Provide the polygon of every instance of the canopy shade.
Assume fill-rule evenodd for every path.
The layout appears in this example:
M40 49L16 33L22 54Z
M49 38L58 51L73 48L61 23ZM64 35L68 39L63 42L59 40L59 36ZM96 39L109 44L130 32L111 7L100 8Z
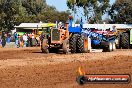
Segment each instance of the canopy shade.
M57 25L53 23L48 23L46 24L42 24L41 27L53 27Z
M28 29L41 29L45 27L53 27L57 25L53 23L22 23L18 26L14 26L15 28Z

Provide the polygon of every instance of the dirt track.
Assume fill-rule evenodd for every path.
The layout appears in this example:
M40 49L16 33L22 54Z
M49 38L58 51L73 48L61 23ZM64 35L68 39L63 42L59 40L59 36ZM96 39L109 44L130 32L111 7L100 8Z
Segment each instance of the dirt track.
M119 73L120 74L124 74L126 73L132 75L132 50L118 50L114 52L100 53L95 53L75 54L71 54L67 55L61 54L53 54L55 53L49 54L42 54L39 48L29 48L23 49L18 48L20 49L0 49L0 88L50 88L132 88L132 83L128 84L88 84L81 86L76 83L77 70L79 66L82 66L87 73L90 74L115 74Z

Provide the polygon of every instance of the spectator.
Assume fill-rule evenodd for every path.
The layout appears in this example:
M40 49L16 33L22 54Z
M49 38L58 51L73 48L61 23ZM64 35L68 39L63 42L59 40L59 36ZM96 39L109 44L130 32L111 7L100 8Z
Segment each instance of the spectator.
M112 32L117 32L115 24L112 28Z
M11 34L8 34L8 38L7 39L8 41L6 42L10 43L11 41Z
M40 48L42 44L42 41L44 38L45 37L44 32L42 32L39 38L40 40Z
M2 43L1 35L0 38L0 48Z
M32 45L35 46L36 44L35 36L33 32L32 34Z
M27 46L30 47L30 34L27 35L28 39L27 42Z
M14 35L15 43L15 47L17 47L18 49L19 45L18 39L18 35L15 31Z
M42 41L42 40L45 36L43 31L40 36L40 41Z
M20 48L20 37L21 37L18 33L18 45Z
M32 34L30 32L29 37L30 47L34 46L32 44Z
M6 46L9 47L11 41L11 37L10 34L8 34L6 40L7 43Z
M20 47L23 47L23 36L20 36Z
M39 44L40 41L39 36L36 37L37 47L40 43Z
M23 36L24 46L25 48L27 45L28 35L27 37L26 32Z
M5 32L3 32L2 37L2 47L5 47L6 45L6 36Z

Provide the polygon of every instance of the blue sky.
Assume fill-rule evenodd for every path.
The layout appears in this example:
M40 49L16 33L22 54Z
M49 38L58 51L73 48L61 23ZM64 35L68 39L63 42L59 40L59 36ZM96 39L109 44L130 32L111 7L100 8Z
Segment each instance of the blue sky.
M58 9L56 10L62 11L66 11L68 8L66 4L66 1L68 0L46 0L46 3L49 5L54 6Z
M54 6L58 9L57 10L61 11L65 11L69 9L68 8L66 4L66 1L68 0L46 0L46 3L49 5ZM110 0L111 5L114 1L115 3L115 0Z

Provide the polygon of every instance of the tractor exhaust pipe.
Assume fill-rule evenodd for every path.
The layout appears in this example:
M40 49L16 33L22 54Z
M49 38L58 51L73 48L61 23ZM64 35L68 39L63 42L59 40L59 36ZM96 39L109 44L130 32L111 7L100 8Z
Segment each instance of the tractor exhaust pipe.
M66 30L66 38L69 38L69 33L68 26L69 28L69 23L67 23L65 24Z

